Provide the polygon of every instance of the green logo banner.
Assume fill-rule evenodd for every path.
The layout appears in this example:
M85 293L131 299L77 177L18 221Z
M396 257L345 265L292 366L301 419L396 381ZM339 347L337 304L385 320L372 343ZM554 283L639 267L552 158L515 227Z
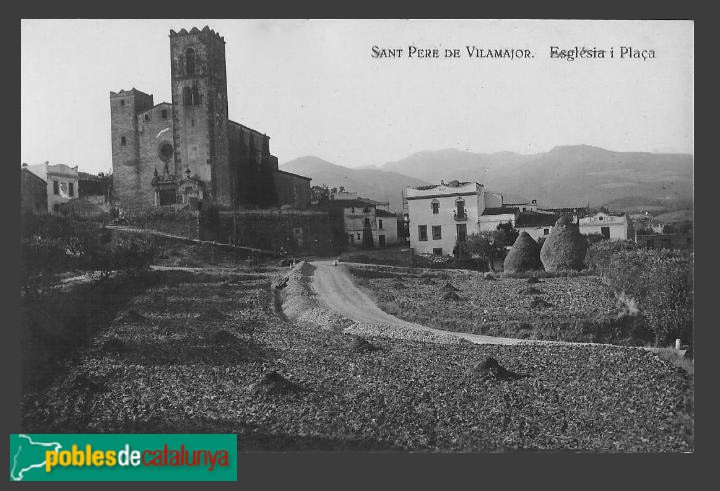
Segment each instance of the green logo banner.
M237 435L233 434L10 434L10 481L237 481Z

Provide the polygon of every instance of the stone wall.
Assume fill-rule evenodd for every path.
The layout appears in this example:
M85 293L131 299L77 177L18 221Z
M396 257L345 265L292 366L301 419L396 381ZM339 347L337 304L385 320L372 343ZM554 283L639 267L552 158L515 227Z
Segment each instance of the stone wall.
M170 234L193 239L200 239L199 226L199 213L197 212L185 209L175 209L171 207L156 208L143 210L137 210L126 212L123 216L127 221L128 225L130 226L163 232Z
M306 209L310 207L311 198L310 193L310 180L301 176L278 170L274 170L274 177L275 185L279 205L289 205L297 209Z
M319 255L333 255L337 249L332 237L328 213L298 210L258 211L238 211L235 220L235 236L237 245L279 252L282 246L291 254L300 253ZM203 209L200 228L200 239L231 243L233 239L233 212Z

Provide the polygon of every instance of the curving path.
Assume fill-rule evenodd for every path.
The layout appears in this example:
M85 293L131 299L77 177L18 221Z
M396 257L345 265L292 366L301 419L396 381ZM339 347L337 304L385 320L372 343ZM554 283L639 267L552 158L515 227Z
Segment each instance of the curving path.
M499 344L506 345L533 344L617 346L609 344L518 339L466 333L442 330L402 320L381 310L372 299L354 284L344 266L340 264L333 266L333 260L320 260L310 262L316 267L311 284L317 296L318 300L328 308L356 322L376 323L441 334L454 336L465 339L477 344ZM654 347L633 347L621 346L625 348L636 348L656 352L663 349ZM685 350L679 350L680 355L684 354Z
M334 267L332 261L314 261L310 263L316 267L311 284L320 302L330 309L348 318L357 322L378 323L446 335L451 335L466 339L477 344L567 344L559 342L531 340L525 340L456 332L442 330L402 320L383 311L376 305L372 299L354 284L342 263Z

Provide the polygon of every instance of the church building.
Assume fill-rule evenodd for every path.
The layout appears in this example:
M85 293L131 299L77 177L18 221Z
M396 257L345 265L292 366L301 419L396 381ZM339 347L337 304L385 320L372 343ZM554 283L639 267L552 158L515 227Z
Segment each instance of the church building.
M126 209L173 205L189 205L194 209L200 209L203 203L213 203L225 207L286 207L302 209L310 207L310 178L279 170L277 157L270 153L270 138L265 134L229 119L224 38L207 26L202 29L170 31L171 79L172 101L154 104L153 97L134 88L110 93L113 181L114 196L120 207Z

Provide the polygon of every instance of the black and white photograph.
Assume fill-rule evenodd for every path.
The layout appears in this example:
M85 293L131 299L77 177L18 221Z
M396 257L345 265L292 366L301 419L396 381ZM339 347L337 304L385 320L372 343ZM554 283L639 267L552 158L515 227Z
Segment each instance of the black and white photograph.
M689 20L255 19L68 19L21 19L20 58L21 429L23 434L236 434L240 463L243 452L544 453L694 453L694 22Z

